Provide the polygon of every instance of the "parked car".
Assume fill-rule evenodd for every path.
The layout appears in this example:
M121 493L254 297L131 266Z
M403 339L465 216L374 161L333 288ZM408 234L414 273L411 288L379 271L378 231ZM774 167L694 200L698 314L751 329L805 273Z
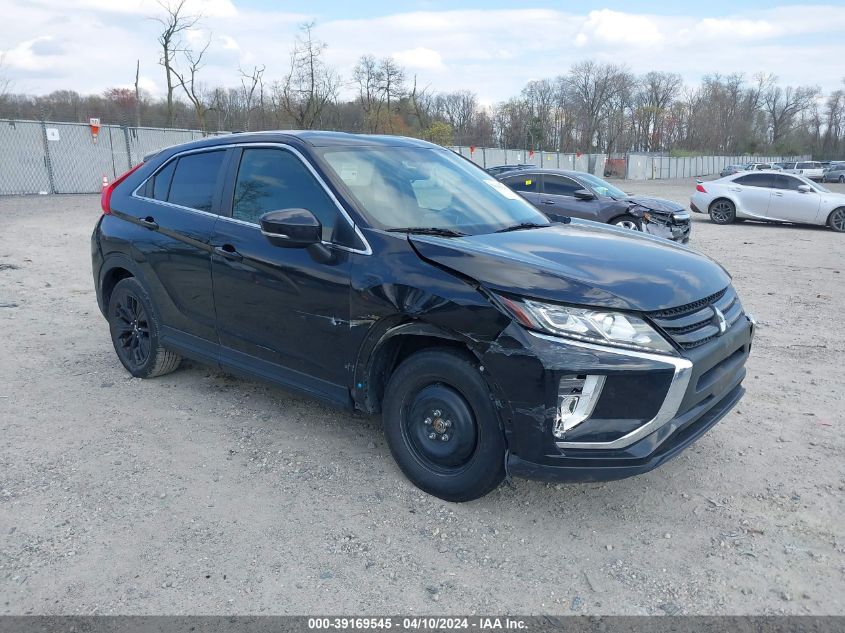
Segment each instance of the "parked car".
M777 166L777 163L749 163L743 166L744 171L749 171L772 170L770 169L780 170L781 168Z
M535 168L536 166L532 164L515 164L509 165L494 166L485 169L490 175L497 176L501 174L506 172L529 168Z
M745 171L745 165L731 164L732 165L726 165L721 171L719 176L723 177L744 171Z
M845 231L845 195L831 192L821 185L801 176L771 171L740 174L704 183L698 183L690 201L691 210L698 213L709 213L711 220L717 224L726 224L747 219L780 222L826 225L838 232Z
M649 471L678 454L710 428L739 401L754 330L723 267L691 249L622 229L577 220L554 224L513 191L449 150L416 139L304 131L231 134L167 148L117 179L102 192L102 210L90 241L96 294L119 360L133 377L150 378L174 372L183 356L302 392L351 411L381 415L388 446L404 474L424 491L453 502L474 499L497 487L507 473L546 480L592 481L616 479ZM316 442L310 449L342 466L344 460Z
M780 170L785 170L794 169L795 162L777 162L772 164L773 168Z
M624 228L636 230L683 243L689 242L691 228L690 215L684 207L675 202L646 196L631 196L596 176L582 172L552 169L534 169L523 169L516 173L507 173L499 176L499 180L525 198L552 220L559 221L573 217L610 224Z
M785 170L787 173L800 175L811 180L822 180L824 169L821 163L817 161L802 161L800 162L796 162L793 168Z
M823 172L822 182L832 182L845 183L845 162L840 162L832 162Z

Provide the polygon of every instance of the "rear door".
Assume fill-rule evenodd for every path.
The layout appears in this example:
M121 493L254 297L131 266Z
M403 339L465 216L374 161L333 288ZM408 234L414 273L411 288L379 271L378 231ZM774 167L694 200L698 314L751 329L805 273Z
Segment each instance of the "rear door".
M540 179L539 174L529 172L512 175L502 179L502 182L507 186L518 193L535 206L543 210L540 201Z
M769 203L774 183L774 175L770 173L751 173L738 177L728 184L728 188L740 201L739 211L744 211L757 216L766 217L769 207Z
M596 221L601 221L599 214L602 209L603 205L596 197L590 200L583 200L575 197L574 192L578 190L589 189L582 184L572 178L557 174L544 173L541 185L542 191L540 198L540 209L552 219L558 219L562 217L573 217Z
M770 217L786 221L804 223L818 223L821 198L820 193L814 188L808 192L799 191L799 185L807 185L804 181L788 175L778 174L775 178L775 188L772 195L768 213Z
M344 245L352 228L324 186L298 155L281 147L256 146L235 150L227 178L224 213L217 223L212 241L212 269L218 332L222 348L221 361L247 373L284 382L327 399L339 402L348 401L348 367L354 352L350 348L350 248ZM286 248L272 244L261 232L259 218L266 212L290 208L306 208L323 224L323 248Z
M132 244L133 257L146 274L146 280L165 327L173 329L185 341L203 351L212 354L217 341L212 289L210 244L219 209L225 163L231 150L216 148L180 155L167 162L136 191L135 196L141 203L133 206L131 221L140 225L144 230Z

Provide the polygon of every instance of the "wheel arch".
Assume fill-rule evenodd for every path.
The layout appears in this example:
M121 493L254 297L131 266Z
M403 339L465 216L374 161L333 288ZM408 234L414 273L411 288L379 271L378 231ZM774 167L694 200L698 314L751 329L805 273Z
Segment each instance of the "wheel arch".
M356 366L354 378L353 399L357 408L367 413L380 413L384 394L384 390L391 374L400 363L415 352L436 347L444 347L454 349L462 352L475 361L479 361L479 356L473 349L465 337L436 325L418 320L405 320L391 323L370 337L362 346Z
M831 221L833 214L840 210L845 209L845 205L840 205L833 208L828 214L825 219L824 225L832 228L831 225Z
M122 280L126 278L133 277L137 278L141 284L148 288L142 274L139 270L137 265L128 257L122 254L114 254L106 257L100 269L98 287L98 302L101 312L106 315L110 298L115 286Z

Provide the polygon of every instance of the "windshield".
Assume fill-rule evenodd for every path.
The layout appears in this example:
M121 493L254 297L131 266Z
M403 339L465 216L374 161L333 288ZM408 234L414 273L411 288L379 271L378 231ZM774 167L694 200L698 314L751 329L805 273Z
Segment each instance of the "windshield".
M388 147L324 148L320 153L328 167L356 200L367 219L374 227L387 230L415 228L437 229L463 234L484 234L523 224L550 225L549 221L523 198L485 172L445 149L392 146Z
M595 193L601 196L607 196L617 198L626 197L628 194L608 183L602 179L591 174L583 173L579 173L578 177L589 185L593 189Z

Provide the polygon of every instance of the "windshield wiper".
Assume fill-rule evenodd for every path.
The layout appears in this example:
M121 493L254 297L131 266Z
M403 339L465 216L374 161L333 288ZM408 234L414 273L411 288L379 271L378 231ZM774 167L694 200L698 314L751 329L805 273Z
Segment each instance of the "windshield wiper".
M502 229L495 231L497 233L501 233L522 230L526 230L536 228L540 228L550 226L550 224L540 224L529 222L522 223L506 227Z
M425 235L430 235L446 237L456 237L465 236L466 234L449 228L433 227L401 227L399 228L395 228L385 229L389 232L401 232Z

